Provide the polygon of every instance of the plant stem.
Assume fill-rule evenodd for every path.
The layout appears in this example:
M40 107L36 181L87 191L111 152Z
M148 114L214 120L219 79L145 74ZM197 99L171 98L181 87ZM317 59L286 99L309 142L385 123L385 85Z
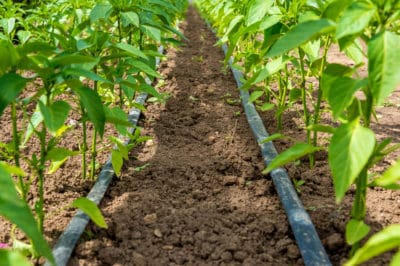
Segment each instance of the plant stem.
M94 180L96 167L97 148L97 131L95 127L94 130L92 139L91 154L91 167L90 176L91 180ZM97 93L98 87L98 82L96 81L94 81L94 91L96 91ZM97 67L96 68L95 66L94 71L97 75Z
M307 97L306 85L305 70L303 53L299 47L300 64L301 76L301 85L300 83L301 91L301 95L303 107L303 117L306 128L307 134L307 143L311 145L311 131L307 128L310 124L310 115L307 104ZM315 157L314 153L310 153L309 156L310 167L312 168L314 166L315 162Z
M88 148L87 141L87 128L86 124L85 111L83 106L81 104L82 118L82 128L83 140L81 149L82 155L82 178L85 179L86 179L87 167L86 160L86 156Z
M16 104L15 102L12 102L11 107L12 128L13 136L13 152L14 160L16 167L20 167L20 152L19 148L20 144L20 140L17 123ZM18 181L19 187L21 191L21 196L22 200L26 201L26 186L23 179L23 176L19 175L18 176Z
M321 78L325 66L327 55L327 53L329 49L331 41L331 37L329 35L324 46L324 50L320 68L318 81L319 81L318 91L317 102L315 106L313 124L318 124L319 122L321 110L320 111L322 99ZM317 147L318 141L318 132L314 130L313 139L313 145Z

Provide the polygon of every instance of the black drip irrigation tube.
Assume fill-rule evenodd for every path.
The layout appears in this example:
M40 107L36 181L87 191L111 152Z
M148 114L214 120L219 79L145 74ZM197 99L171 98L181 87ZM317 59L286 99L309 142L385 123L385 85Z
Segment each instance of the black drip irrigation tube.
M332 265L318 235L309 215L304 208L292 184L287 172L284 168L278 168L269 173L272 179L286 213L294 235L305 264L306 266ZM275 147L272 142L262 143L269 136L261 119L253 103L249 101L249 91L240 89L242 85L243 74L232 66L232 60L230 57L229 64L239 89L242 103L248 122L257 141L260 147L265 165L269 165L278 154ZM227 47L224 43L222 47L226 55Z
M79 209L59 238L56 244L53 248L53 255L57 266L66 266L76 245L88 223L90 218ZM111 154L108 160L103 166L101 171L93 187L87 196L87 198L91 200L98 205L104 196L107 189L115 174L111 161ZM132 134L134 132L142 110L133 107L129 112L128 119L132 126L128 131ZM142 92L135 99L135 103L143 105L148 97L148 93ZM159 46L158 52L162 54L164 50L163 46ZM129 139L124 142L125 146L128 145L131 140ZM48 261L46 261L45 266L51 266L52 264ZM158 67L160 59L156 58L156 64ZM150 85L151 81L146 77L146 82Z

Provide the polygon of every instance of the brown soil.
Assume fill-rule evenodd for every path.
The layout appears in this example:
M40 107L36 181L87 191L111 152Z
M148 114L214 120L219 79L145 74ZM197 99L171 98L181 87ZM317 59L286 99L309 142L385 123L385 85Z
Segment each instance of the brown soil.
M239 95L232 75L223 68L222 61L224 57L220 48L214 46L216 40L194 9L190 8L182 29L188 40L184 47L168 50L167 59L160 67L166 83L160 89L171 96L166 103L149 104L142 120L143 134L154 137L143 145L134 149L121 177L115 178L102 202L101 207L109 227L103 230L89 224L68 265L293 265L304 265L272 182L260 174L264 167L258 146L252 135L241 106L233 100L239 100ZM336 206L325 152L317 155L316 168L309 170L307 159L287 166L291 178L306 181L300 188L300 196L312 219L334 265L342 264L347 257L348 249L343 239L345 224L349 216L354 191L350 191L341 205ZM400 193L371 188L368 192L368 222L375 232L390 224L399 223ZM63 171L48 182L47 202L50 211L87 192L88 184L76 178L79 174L71 171L70 177L63 178ZM399 95L397 91L385 107L378 110L379 124L374 126L379 138L390 136L398 143ZM283 117L283 133L297 140L305 139L298 112L289 110ZM58 214L46 222L46 235L53 245L72 215L70 211ZM267 112L262 114L267 129L271 134L276 132L274 112ZM387 254L365 265L383 265L388 263L391 254ZM0 242L9 241L7 224L0 220L0 227L7 229L0 232ZM280 152L294 143L286 139L274 143ZM68 171L80 164L78 158L76 162L70 161L64 168ZM392 161L388 160L381 166L386 168Z

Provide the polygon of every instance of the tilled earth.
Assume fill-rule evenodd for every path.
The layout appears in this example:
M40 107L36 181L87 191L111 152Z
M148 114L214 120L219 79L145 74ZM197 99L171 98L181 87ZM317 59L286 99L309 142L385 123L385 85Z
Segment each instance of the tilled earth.
M88 226L68 265L295 265L303 265L302 259L275 190L273 183L260 173L264 167L258 146L252 135L241 106L238 92L232 75L223 66L224 55L219 47L215 47L216 40L214 34L208 29L192 6L188 11L187 20L181 24L184 35L189 39L182 46L168 51L167 58L160 67L164 79L159 90L170 96L166 103L150 103L141 121L142 133L153 138L133 150L121 176L114 179L100 206L108 224L108 229L100 229L92 224ZM325 153L318 154L315 168L309 170L307 158L287 167L291 178L305 181L304 185L298 187L300 196L314 223L321 239L334 265L341 265L348 256L348 249L343 238L346 221L349 217L354 191L350 191L341 205L336 206ZM79 174L69 170L79 165L79 159L69 161L62 171L70 173L54 177L46 184L49 191L46 197L49 210L55 210L78 196L87 194L90 183L77 180ZM390 224L400 222L400 193L371 188L368 192L368 210L367 221L375 232ZM398 144L399 98L400 93L396 92L385 107L378 110L379 124L374 126L379 138L391 136ZM276 141L277 150L282 151L298 140L303 141L305 137L298 111L287 111L283 117L283 133L291 138ZM46 236L53 245L72 214L70 210L48 218L46 225ZM274 114L272 110L261 114L269 133L277 133ZM8 241L8 224L1 220L0 241ZM387 254L365 265L383 265L388 263L391 254ZM392 161L383 161L382 167L386 168ZM340 60L340 55L330 54L333 59Z

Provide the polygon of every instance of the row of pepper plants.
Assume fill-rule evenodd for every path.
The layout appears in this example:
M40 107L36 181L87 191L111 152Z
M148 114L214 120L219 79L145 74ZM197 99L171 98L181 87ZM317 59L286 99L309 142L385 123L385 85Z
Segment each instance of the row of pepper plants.
M128 158L128 150L148 138L140 136L139 130L129 133L130 124L125 111L133 107L145 109L134 102L134 97L143 91L162 101L164 97L147 82L161 77L156 68L156 58L164 56L157 51L160 45L176 45L183 36L177 29L178 19L182 17L187 4L184 0L169 1L163 0L93 0L75 1L57 0L35 1L22 1L0 0L0 116L8 109L12 120L12 141L0 143L0 214L13 224L14 228L10 235L14 235L15 228L22 230L31 243L24 243L12 238L13 247L0 248L0 262L7 262L12 265L30 265L27 255L33 260L43 257L54 263L50 248L43 235L46 215L44 183L71 156L82 156L82 178L94 179L98 164L96 160L99 140L115 144L107 146L112 154L112 164L117 175L121 172L123 160ZM79 114L78 122L83 138L79 140L79 150L70 150L62 145L67 132L74 127L68 122L72 114ZM85 197L74 200L71 207L83 209L99 226L107 226L97 206ZM106 123L112 124L121 137L104 136ZM39 143L40 150L24 155L24 147L33 142ZM125 148L123 144L123 137L129 137L134 141ZM34 186L38 193L33 195L33 200L28 200ZM89 124L94 128L93 134L88 134Z
M367 187L382 187L386 189L398 189L400 176L400 160L381 173L373 173L372 168L383 159L399 148L399 144L392 144L390 139L378 141L371 127L371 122L375 117L375 111L396 88L400 82L400 55L398 48L400 41L400 1L392 0L252 0L245 1L231 0L196 0L197 6L205 18L212 24L220 38L219 44L226 43L229 48L226 59L233 57L235 67L243 71L246 76L241 89L251 89L250 101L254 101L261 111L275 110L278 129L282 129L282 114L300 101L302 106L300 113L308 137L301 143L297 143L282 153L264 170L265 174L278 167L308 154L311 168L315 165L314 153L319 150L327 150L337 203L340 203L351 186L355 185L356 189L352 210L346 228L345 237L348 244L352 246L349 259L345 265L356 265L388 250L399 247L400 225L391 225L369 238L361 248L360 241L365 240L371 228L365 222L367 210L366 201ZM354 63L350 65L328 62L327 56L330 49L336 45ZM323 105L327 105L332 115L332 123L321 124L321 113ZM324 145L317 135L321 132L330 135L328 144ZM400 251L392 259L393 266L400 264ZM361 67L366 64L368 69L367 76L361 75ZM283 136L281 134L273 134L266 142Z

